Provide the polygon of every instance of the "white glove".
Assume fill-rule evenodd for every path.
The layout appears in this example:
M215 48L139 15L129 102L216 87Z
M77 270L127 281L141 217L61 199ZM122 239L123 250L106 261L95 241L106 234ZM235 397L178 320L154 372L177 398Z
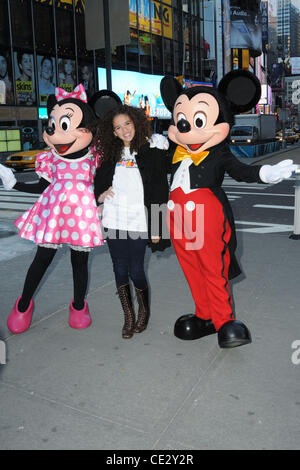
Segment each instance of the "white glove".
M263 165L260 170L259 175L261 180L265 183L276 183L280 182L284 179L286 179L290 177L292 173L299 167L295 164L293 164L293 160L288 159L282 161L275 165Z
M169 142L167 138L164 136L160 134L154 134L150 137L152 138L147 140L150 144L150 148L157 148L163 150L168 150L169 146Z
M2 182L5 190L11 190L15 185L17 181L11 169L4 166L5 165L0 164L0 179L2 179Z

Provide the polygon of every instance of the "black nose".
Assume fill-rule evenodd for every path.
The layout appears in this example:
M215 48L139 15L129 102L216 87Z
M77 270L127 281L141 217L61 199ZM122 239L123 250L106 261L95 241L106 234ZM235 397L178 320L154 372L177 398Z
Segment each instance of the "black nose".
M45 130L48 135L51 136L54 134L55 130L54 128L49 126L49 128L48 126Z
M186 133L190 131L191 129L190 123L186 120L182 119L177 123L177 127L180 133Z

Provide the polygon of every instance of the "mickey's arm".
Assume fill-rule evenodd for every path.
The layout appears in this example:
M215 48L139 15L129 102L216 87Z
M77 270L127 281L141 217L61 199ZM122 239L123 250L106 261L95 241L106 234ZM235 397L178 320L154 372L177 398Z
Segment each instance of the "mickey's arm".
M234 157L232 153L228 150L223 157L224 158L225 170L229 175L237 181L250 183L254 182L263 183L277 183L283 180L290 177L293 172L297 169L297 165L293 165L293 160L284 160L274 165L259 165L255 166L244 164Z
M21 182L17 182L17 181L12 170L0 164L0 179L2 179L3 185L5 190L9 190L14 189L22 192L34 194L41 194L49 186L50 182L43 178L40 179L37 183L31 184Z

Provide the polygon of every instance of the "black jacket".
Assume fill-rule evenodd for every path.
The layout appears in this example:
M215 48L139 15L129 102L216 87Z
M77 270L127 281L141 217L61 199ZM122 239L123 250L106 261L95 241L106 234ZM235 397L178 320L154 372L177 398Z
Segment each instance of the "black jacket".
M261 166L251 166L240 162L231 152L229 146L225 141L209 149L209 155L197 166L193 164L189 166L191 189L209 188L221 203L223 207L224 216L228 221L232 231L230 241L228 245L231 261L229 271L229 278L232 279L241 273L240 269L234 254L237 244L234 219L231 206L224 191L221 187L224 179L225 172L234 179L239 182L254 183L252 182L262 183L259 174ZM179 167L181 162L171 165L171 185L176 171Z
M157 148L150 148L150 144L145 144L140 149L135 158L141 175L144 191L144 204L148 212L148 229L149 241L152 251L162 251L171 245L170 239L165 236L160 239L159 243L155 244L151 242L151 234L156 236L168 233L166 226L166 205L168 201L169 189L167 175L169 164L169 160L167 155L167 151L161 150ZM115 171L116 163L109 161L104 161L97 170L94 181L94 189L96 201L98 201L98 197L112 185L113 178ZM151 204L159 205L163 204L160 219L159 228L159 233L157 233L157 227L151 219Z

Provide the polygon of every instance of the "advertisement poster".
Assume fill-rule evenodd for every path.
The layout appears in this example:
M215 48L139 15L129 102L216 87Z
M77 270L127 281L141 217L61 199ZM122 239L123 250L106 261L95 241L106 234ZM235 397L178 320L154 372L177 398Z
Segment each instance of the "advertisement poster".
M228 73L231 69L231 37L230 14L230 0L222 0L223 19L222 20L223 43L224 68L224 74Z
M271 73L271 87L273 91L281 91L283 87L283 78L282 80L283 74L283 63L274 63L272 64Z
M245 10L239 0L230 0L231 12L231 48L248 49L255 52L255 56L259 56L262 51L262 31L261 12L260 7Z
M47 56L37 56L38 77L39 95L39 100L40 106L46 106L48 97L50 94L54 94L56 85L55 76L55 59Z
M9 105L15 104L14 103L12 83L12 73L10 57L8 51L0 51L0 104Z
M14 52L14 60L16 83L16 90L17 104L24 106L33 106L36 102L36 98L34 80L34 74L33 55L26 52Z
M291 71L292 75L300 75L300 57L291 57Z
M204 5L204 59L215 59L215 25L214 2L207 0L205 0Z
M83 62L79 62L79 83L82 83L85 89L88 98L89 100L94 93L95 93L94 74L93 69L93 65L89 63Z
M58 79L59 83L58 86L68 92L72 92L74 88L75 88L77 84L76 83L75 61L71 59L60 59L62 58L58 59Z
M168 119L172 116L164 105L160 93L160 83L163 76L152 75L135 72L119 70L112 70L112 89L121 99L122 103L143 109L148 117L156 117L166 119ZM98 78L99 90L107 88L106 81L106 70L103 68L98 68Z
M163 34L167 38L173 39L173 29L172 6L172 0L164 0L164 4L160 4L160 2L153 0L139 0L139 6L138 17L139 29L146 32L150 32L150 20L151 22L152 34L161 35ZM130 27L137 28L137 13L136 0L129 0Z

